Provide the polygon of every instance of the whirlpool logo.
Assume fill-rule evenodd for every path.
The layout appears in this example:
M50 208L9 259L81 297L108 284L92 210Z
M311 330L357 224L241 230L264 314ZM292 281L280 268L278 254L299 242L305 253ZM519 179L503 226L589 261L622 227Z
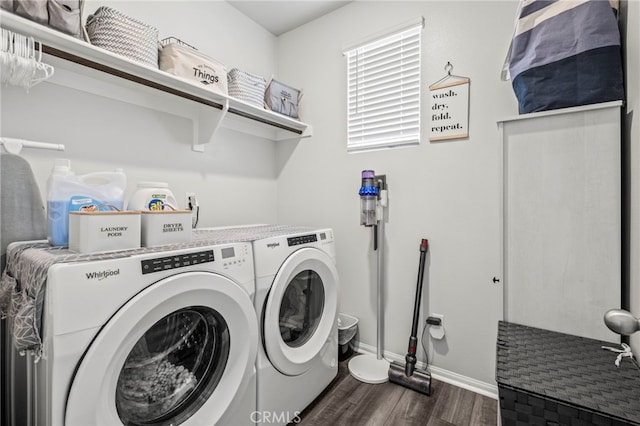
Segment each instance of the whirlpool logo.
M89 280L97 279L99 281L103 280L110 277L119 275L120 274L120 270L119 268L115 270L105 270L94 272L90 272L86 273L86 279Z

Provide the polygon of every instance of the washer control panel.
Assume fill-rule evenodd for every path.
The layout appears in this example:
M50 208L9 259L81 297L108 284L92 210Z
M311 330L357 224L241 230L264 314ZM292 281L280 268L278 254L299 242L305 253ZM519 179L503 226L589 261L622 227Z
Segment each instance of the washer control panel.
M185 267L214 261L214 250L207 250L203 251L169 256L151 259L141 260L142 274L152 273Z
M304 235L292 237L288 237L287 240L288 246L293 246L310 243L317 242L318 240L317 235L315 234L311 234L307 235Z
M247 258L251 259L249 255L249 245L245 245L243 246L238 246L236 247L232 246L221 249L221 254L222 264L224 269L235 268L243 268L247 261Z

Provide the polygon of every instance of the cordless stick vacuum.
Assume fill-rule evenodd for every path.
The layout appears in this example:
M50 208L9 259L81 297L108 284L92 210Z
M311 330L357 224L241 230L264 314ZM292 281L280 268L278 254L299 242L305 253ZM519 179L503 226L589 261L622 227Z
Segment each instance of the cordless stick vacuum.
M411 334L409 339L408 352L405 358L406 363L404 366L396 362L391 362L389 370L389 381L401 385L426 395L430 395L431 376L427 371L423 372L415 369L417 359L416 355L417 341L417 335L421 297L425 266L425 261L428 248L428 239L422 239L420 247L420 256L417 286Z

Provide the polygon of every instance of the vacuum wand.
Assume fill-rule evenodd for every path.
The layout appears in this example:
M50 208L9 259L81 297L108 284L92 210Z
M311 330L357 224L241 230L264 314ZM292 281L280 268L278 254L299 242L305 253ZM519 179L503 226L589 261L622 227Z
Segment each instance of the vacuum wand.
M390 363L389 374L390 381L404 386L422 393L428 395L430 394L430 388L431 378L429 373L416 370L416 365L417 359L416 355L417 345L417 335L421 297L423 284L426 256L428 249L428 239L422 239L420 247L420 256L417 285L412 327L409 342L408 352L405 358L406 362L403 369L401 364L394 362Z
M405 374L410 377L413 374L417 360L416 354L417 344L417 336L419 316L421 296L423 284L426 255L428 248L428 239L422 239L420 247L420 252L419 269L413 317L413 321L411 333L409 340L408 352L405 358L406 363L405 368Z

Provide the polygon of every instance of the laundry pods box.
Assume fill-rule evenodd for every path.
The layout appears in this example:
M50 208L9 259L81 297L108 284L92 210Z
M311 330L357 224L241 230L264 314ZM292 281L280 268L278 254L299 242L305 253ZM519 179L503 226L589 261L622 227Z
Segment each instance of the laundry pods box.
M169 244L186 243L191 241L192 233L191 224L192 216L192 212L188 210L159 210L157 211L141 211L141 224L142 228L141 235L142 245L146 247Z
M69 213L69 250L81 253L87 253L140 248L141 236L141 217L139 211L99 211L87 212L80 211Z

